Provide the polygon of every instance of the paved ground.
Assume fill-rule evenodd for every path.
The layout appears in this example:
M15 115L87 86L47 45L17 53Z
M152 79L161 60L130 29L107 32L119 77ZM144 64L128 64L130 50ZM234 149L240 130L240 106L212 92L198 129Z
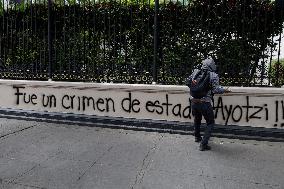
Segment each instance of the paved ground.
M152 189L267 189L284 189L284 143L260 141L250 141L216 138L212 139L212 151L200 152L191 135L179 135L120 130L59 124L41 123L0 118L0 188L9 189L37 188L60 189Z

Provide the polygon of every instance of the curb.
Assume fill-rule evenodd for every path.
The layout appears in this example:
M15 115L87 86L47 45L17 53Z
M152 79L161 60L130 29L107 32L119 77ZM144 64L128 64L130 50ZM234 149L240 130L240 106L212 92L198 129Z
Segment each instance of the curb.
M83 126L106 128L119 129L123 129L139 131L158 132L164 133L193 135L194 128L192 123L175 122L165 121L150 120L129 118L122 118L110 117L98 116L92 115L92 116L80 114L64 113L43 112L31 111L16 109L6 109L0 108L0 115L2 118L22 120L30 121L45 122L63 124L61 123L67 124ZM216 124L214 128L213 136L223 138L229 138L250 140L262 140L276 142L284 142L284 129L256 127L245 126L229 125L225 126ZM201 131L203 131L203 127L201 127Z

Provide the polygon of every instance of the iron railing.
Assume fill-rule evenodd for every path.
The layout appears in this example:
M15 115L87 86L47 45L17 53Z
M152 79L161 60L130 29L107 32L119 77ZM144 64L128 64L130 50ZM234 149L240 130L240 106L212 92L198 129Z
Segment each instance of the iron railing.
M28 0L0 0L0 32L0 77L6 79L23 79L76 81L138 83L183 84L185 78L194 68L199 66L202 59L208 56L215 58L218 65L222 84L241 86L280 86L284 84L284 63L283 24L284 17L283 13L284 1L280 0L273 1L255 0L207 0L199 1L195 0L183 1L140 1L118 0L114 1L86 0L75 1L71 0Z

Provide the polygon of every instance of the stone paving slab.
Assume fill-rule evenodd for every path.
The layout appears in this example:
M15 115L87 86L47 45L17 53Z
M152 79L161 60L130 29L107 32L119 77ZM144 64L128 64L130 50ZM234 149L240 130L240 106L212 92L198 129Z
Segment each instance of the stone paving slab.
M32 125L32 122L21 122L15 119L1 119L0 126L0 137L2 137L10 134L16 132L32 127L36 124L34 121Z
M284 189L284 143L263 141L229 139L213 137L211 141L212 151L200 152L197 145L191 135L182 135L162 133L90 127L29 121L21 121L10 119L0 118L0 129L3 135L0 139L0 189L88 189L200 189Z

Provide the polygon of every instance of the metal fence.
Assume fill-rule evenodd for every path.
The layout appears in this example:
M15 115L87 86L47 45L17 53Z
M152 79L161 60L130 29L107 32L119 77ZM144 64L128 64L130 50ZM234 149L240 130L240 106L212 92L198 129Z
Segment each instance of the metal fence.
M120 0L112 1L90 0L29 0L0 0L0 69L0 77L4 79L23 79L75 81L137 83L183 84L185 78L194 68L199 66L202 59L209 56L215 58L218 66L222 84L240 86L280 86L284 84L284 78L283 10L283 0L274 1L254 0L207 0L199 1L195 0L183 1L138 1Z

